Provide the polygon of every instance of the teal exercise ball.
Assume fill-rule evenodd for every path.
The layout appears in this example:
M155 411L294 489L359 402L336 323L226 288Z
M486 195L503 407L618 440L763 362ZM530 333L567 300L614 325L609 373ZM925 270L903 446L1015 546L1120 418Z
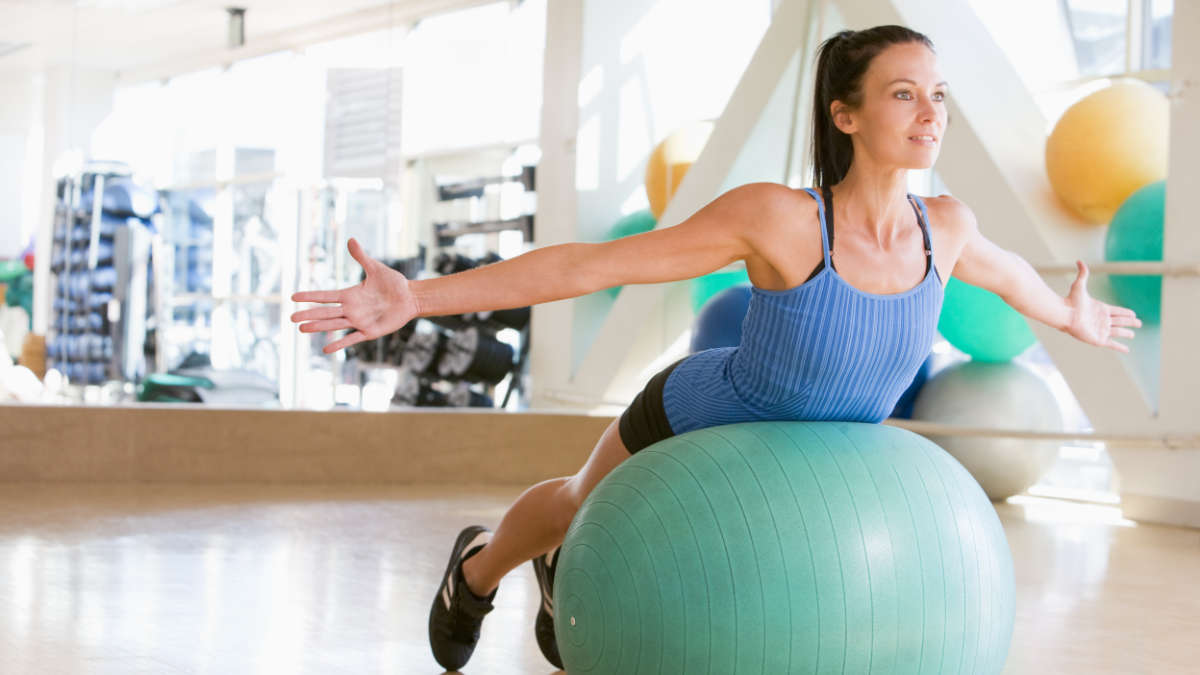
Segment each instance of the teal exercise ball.
M690 286L691 304L694 313L699 313L710 300L720 293L730 288L741 285L751 285L746 269L742 268L733 270L720 270L692 279Z
M1165 181L1157 181L1137 190L1122 203L1113 217L1106 234L1105 245L1105 260L1110 261L1161 261L1163 253L1163 231L1165 207ZM1117 301L1135 311L1144 322L1160 322L1162 278L1158 275L1113 275L1110 279Z
M658 221L650 210L646 209L629 214L618 220L605 235L605 241L610 241L646 232L654 229ZM606 294L615 299L623 286L615 286L604 290Z
M939 333L956 348L970 356L974 361L991 362L1007 362L1034 344L1036 339L1025 318L996 294L952 277L945 288L943 304L937 327Z
M733 424L691 431L656 443L617 466L585 499L564 539L556 571L554 613L557 643L567 672L621 675L669 673L827 673L1000 674L1010 645L1015 614L1013 562L998 516L980 487L957 461L928 439L895 427L868 423L783 421Z

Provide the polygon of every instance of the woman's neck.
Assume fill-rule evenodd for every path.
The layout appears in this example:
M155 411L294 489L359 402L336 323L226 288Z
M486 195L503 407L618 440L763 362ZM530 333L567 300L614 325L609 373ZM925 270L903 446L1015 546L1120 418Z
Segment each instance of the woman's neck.
M869 173L864 171L857 171L853 165L842 181L831 187L836 207L842 216L841 221L860 231L882 248L887 248L910 224L907 196L907 169L900 169Z

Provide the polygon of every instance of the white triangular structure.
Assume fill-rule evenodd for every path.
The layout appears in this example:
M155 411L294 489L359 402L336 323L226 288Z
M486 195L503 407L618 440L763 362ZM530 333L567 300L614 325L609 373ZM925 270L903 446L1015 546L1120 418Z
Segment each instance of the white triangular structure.
M778 8L760 44L717 123L705 149L692 167L657 225L665 228L679 223L730 187L756 181L784 182L801 59L816 49L804 39L813 5L809 0L785 0ZM684 284L626 285L617 298L592 347L569 383L576 395L599 401L628 401L644 383L651 370L677 354L668 351L690 324L692 316Z

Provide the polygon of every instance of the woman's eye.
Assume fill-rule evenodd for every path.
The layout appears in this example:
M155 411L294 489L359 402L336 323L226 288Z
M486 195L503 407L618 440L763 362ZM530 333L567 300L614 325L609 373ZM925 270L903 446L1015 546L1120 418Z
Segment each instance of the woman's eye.
M933 99L936 101L943 101L945 96L944 92L935 92L933 95ZM896 93L898 96L901 95L911 97L910 91L903 90ZM902 100L909 100L909 98L905 98Z

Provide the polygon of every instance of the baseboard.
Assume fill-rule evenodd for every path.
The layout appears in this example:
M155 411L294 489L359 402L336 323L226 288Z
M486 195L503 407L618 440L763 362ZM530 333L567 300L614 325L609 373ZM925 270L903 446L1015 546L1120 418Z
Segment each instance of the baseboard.
M313 483L318 482L531 484L556 476L571 475L581 467L612 418L565 413L489 411L485 409L419 409L381 413L341 411L305 411L216 409L200 406L160 404L122 407L0 405L0 482L226 482Z

